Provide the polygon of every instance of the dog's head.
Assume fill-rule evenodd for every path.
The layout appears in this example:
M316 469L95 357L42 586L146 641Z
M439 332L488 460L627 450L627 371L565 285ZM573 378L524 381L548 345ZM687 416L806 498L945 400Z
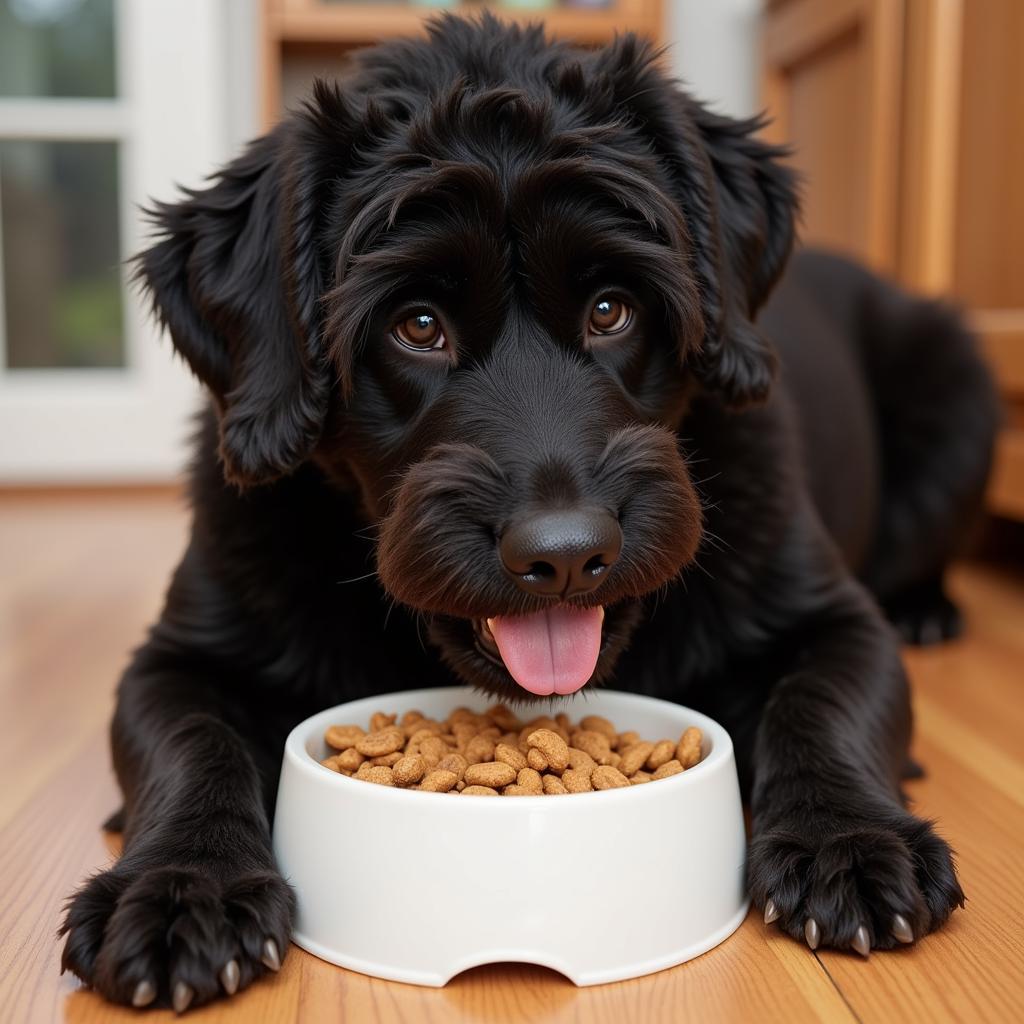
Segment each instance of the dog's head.
M162 238L139 258L139 270L176 345L218 401L225 475L241 487L269 482L312 459L339 486L356 489L367 517L376 527L379 578L390 595L427 617L432 640L464 680L506 697L569 692L607 678L642 612L642 598L671 581L696 555L702 516L677 433L691 395L704 390L735 406L765 397L775 360L751 321L784 265L793 239L794 188L775 151L751 137L758 125L715 117L675 87L659 69L649 48L629 35L593 54L546 42L540 30L518 30L485 17L480 23L447 18L432 24L427 40L395 43L366 53L350 82L317 86L313 100L221 173L214 186L154 212Z

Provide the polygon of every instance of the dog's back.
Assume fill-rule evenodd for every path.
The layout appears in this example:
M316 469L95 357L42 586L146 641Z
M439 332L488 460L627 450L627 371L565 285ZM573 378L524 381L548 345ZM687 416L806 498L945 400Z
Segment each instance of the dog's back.
M911 640L950 636L958 629L941 597L940 573L978 510L998 417L993 385L973 340L953 308L909 295L855 263L827 252L806 250L796 255L760 319L781 354L783 386L794 401L810 488L821 517L851 566L888 607ZM911 623L903 606L912 590L931 607Z

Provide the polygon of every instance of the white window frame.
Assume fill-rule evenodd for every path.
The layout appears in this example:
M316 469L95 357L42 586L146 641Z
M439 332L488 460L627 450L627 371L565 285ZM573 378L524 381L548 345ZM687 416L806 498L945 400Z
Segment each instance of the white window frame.
M148 228L138 209L153 198L174 198L177 183L195 186L229 157L240 135L239 125L228 123L240 107L226 69L238 67L238 19L247 19L254 5L234 0L115 0L118 97L113 99L0 98L0 139L107 140L119 142L120 241L123 260L146 246ZM129 268L122 266L125 368L51 369L8 369L0 358L0 483L157 482L173 478L183 467L192 414L199 404L199 388L152 320L144 298L128 283Z

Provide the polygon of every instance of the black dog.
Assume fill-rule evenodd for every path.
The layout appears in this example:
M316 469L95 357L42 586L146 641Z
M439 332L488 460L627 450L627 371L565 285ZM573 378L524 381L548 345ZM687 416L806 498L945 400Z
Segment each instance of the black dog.
M918 640L949 635L958 627L941 576L984 487L995 418L989 382L956 318L831 257L803 256L754 326L793 245L794 178L747 124L714 116L673 86L634 37L590 53L488 19L435 21L426 40L396 42L364 53L350 81L317 88L314 100L223 171L213 186L155 211L160 237L137 266L178 349L215 397L199 437L192 482L194 529L159 622L122 679L113 731L114 762L124 793L124 856L71 899L63 965L118 1003L197 1005L277 969L287 946L294 899L275 869L268 837L284 735L311 712L350 698L459 679L512 702L607 683L704 708L733 732L753 815L748 879L755 904L794 938L863 952L914 940L940 925L963 899L946 843L905 809L898 784L906 765L911 712L896 637L860 578ZM773 392L777 345L784 370Z

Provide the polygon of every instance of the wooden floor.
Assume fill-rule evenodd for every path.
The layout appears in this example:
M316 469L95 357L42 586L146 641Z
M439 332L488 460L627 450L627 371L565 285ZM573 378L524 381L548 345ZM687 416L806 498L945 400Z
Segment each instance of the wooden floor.
M968 904L942 932L911 948L861 959L852 955L810 951L763 926L754 914L727 943L693 962L635 981L579 990L554 972L518 964L473 969L438 991L377 981L334 967L293 948L280 975L232 999L188 1015L195 1021L509 1022L828 1021L1007 1021L1023 1019L1024 986L1024 572L973 566L957 570L952 584L970 619L969 639L937 650L908 652L918 724L916 754L930 774L910 789L920 813L937 819L957 850ZM97 827L117 803L104 737L114 682L131 648L157 610L167 575L185 543L185 515L179 501L165 494L0 497L0 1022L114 1022L140 1019L136 1012L113 1008L60 972L56 934L63 898L87 873L109 862L115 851ZM170 1019L169 1012L151 1012L149 1021Z

